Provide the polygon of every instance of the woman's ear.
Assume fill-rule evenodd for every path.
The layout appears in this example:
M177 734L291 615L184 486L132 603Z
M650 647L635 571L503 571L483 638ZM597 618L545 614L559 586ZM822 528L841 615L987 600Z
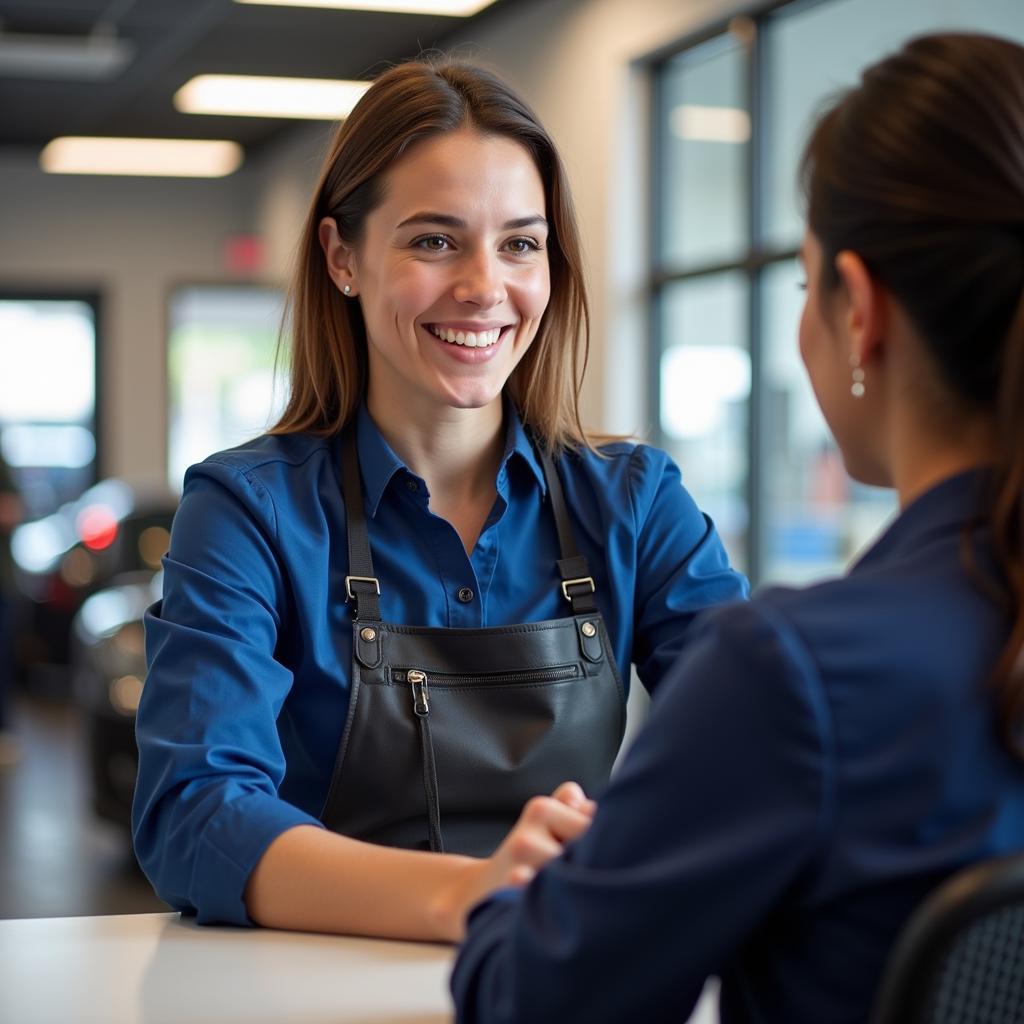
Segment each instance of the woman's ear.
M843 326L849 340L851 361L857 366L864 366L881 355L886 329L888 315L887 292L872 276L860 256L851 250L843 250L836 255L835 265L846 294L848 302Z
M334 217L325 217L319 222L318 237L323 252L329 275L336 286L346 297L353 297L358 293L354 263L354 252L341 238Z

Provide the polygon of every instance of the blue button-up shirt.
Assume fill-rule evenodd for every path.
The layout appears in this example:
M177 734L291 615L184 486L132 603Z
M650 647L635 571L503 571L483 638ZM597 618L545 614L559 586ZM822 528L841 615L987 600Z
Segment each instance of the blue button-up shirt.
M250 873L273 838L296 824L318 824L347 712L351 658L351 610L344 600L344 578L348 570L347 536L339 473L340 441L299 434L267 437L210 458L189 470L164 567L164 597L145 617L149 671L137 719L140 764L133 817L137 857L163 900L206 921L247 922L242 893ZM470 556L452 525L430 512L427 485L394 455L363 406L358 415L358 449L370 542L386 621L434 627L485 627L550 619L570 613L560 590L558 538L540 463L514 411L509 408L506 449L496 481L497 499ZM716 531L682 487L678 469L664 453L646 446L618 443L602 450L561 456L560 470L576 541L588 561L619 669L626 680L631 661L651 691L684 646L689 621L706 606L745 596L746 582L730 568Z
M630 749L603 798L590 831L539 874L523 895L505 889L474 911L453 979L459 1024L685 1022L708 975L720 976L722 1024L864 1024L893 939L911 911L936 883L968 863L1024 849L1024 766L999 744L989 677L1008 635L1006 609L963 562L963 528L978 510L979 477L970 473L947 480L912 504L846 578L803 590L775 589L704 618L677 666L655 693L650 721ZM997 579L985 534L977 530L976 570Z

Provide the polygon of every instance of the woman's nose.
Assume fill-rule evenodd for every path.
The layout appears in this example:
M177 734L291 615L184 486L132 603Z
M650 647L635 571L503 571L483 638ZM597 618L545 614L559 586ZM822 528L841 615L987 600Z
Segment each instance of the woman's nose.
M454 296L457 302L471 304L483 309L493 308L505 300L506 290L501 266L497 256L484 253L467 260L463 265L462 272L454 290Z

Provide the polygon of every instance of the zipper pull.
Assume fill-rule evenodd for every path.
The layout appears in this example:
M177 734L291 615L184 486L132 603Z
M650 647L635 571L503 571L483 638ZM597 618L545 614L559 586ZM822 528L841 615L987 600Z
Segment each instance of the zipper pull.
M427 678L426 673L420 670L412 669L407 672L407 680L411 684L412 690L414 711L417 716L423 717L429 714L429 708L427 688Z

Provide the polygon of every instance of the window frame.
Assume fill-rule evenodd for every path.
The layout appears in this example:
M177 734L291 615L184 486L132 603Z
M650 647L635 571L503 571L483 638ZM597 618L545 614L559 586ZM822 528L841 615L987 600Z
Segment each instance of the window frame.
M741 271L747 280L747 329L751 377L747 424L747 461L744 493L748 514L746 533L747 574L754 586L763 579L766 549L763 480L767 440L764 422L762 287L765 268L797 257L798 247L782 248L764 244L763 196L766 140L765 131L769 72L763 33L770 18L785 7L794 13L821 5L829 0L766 0L743 13L715 21L658 53L650 62L650 161L648 190L648 282L649 350L647 392L654 443L663 448L667 443L661 416L661 359L665 349L662 331L663 295L672 284L729 271ZM663 118L667 66L676 57L731 32L744 50L744 93L751 126L744 176L747 225L745 254L734 260L697 263L686 268L670 265L664 258L664 233L659 203L665 183L667 130Z
M63 288L55 286L39 287L21 287L14 284L5 283L0 286L0 301L51 302L78 302L88 305L92 310L94 326L94 397L91 427L95 443L95 452L87 486L92 486L104 478L106 462L104 448L105 432L103 426L104 393L103 382L104 355L103 330L103 293L98 289L83 289L80 285Z

